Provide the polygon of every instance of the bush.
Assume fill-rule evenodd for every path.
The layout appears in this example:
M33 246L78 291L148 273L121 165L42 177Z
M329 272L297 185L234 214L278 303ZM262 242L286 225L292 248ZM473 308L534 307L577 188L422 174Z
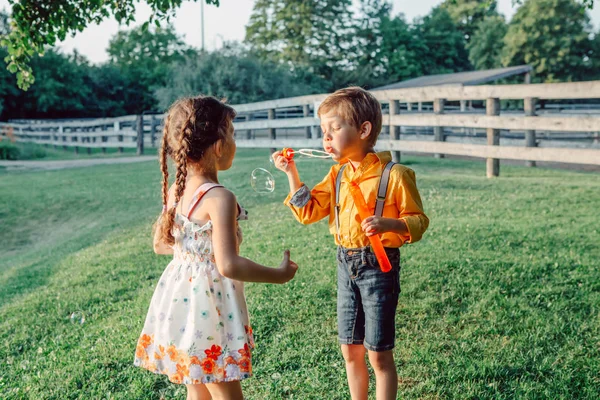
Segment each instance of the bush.
M1 143L0 141L0 160L18 160L20 156L20 151L18 147L14 144L9 142L2 141Z

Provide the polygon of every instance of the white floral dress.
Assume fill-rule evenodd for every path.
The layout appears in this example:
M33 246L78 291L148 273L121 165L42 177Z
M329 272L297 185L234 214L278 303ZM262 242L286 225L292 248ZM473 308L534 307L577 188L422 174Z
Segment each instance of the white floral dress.
M134 365L142 367L155 373L167 375L171 382L182 384L215 383L241 380L252 376L251 349L255 347L245 299L243 283L223 277L216 267L211 238L212 234L212 221L201 226L188 219L205 192L220 185L204 184L196 192L187 215L176 213L173 235L175 239L173 258L163 273L153 295L143 329L137 344ZM238 206L240 213L239 219L245 219L246 212ZM238 236L241 242L241 233L238 226Z

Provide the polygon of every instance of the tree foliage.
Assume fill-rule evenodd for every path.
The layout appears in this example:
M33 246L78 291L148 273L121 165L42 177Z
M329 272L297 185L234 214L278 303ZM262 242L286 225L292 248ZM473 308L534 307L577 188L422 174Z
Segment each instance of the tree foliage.
M573 0L525 0L514 16L510 23L504 40L505 44L503 58L503 64L508 65L531 64L534 71L533 82L551 82L584 80L592 75L598 67L598 57L594 50L595 44L591 38L592 30L589 19L584 7Z
M494 15L482 21L474 33L471 41L466 45L469 52L469 59L474 68L478 70L483 69L487 69L498 68L502 66L502 53L504 42L504 38L508 28L503 16L499 15Z
M203 94L226 98L233 104L239 104L323 92L327 83L306 72L301 68L296 69L294 74L284 66L273 61L261 59L241 46L234 44L229 44L220 51L188 54L185 60L171 66L166 85L156 90L156 96L159 102L159 107L164 110L178 97Z
M442 3L441 7L447 10L459 30L462 32L467 43L470 42L475 32L478 28L479 24L487 18L497 15L496 9L497 5L496 0L446 0Z
M135 7L139 0L54 0L50 1L28 0L9 0L12 6L11 21L12 31L2 40L2 45L7 48L8 54L5 59L11 72L16 73L19 87L26 89L34 82L34 77L30 62L34 54L43 54L48 46L54 46L57 41L62 41L69 35L73 35L84 30L87 26L93 23L98 23L112 16L120 23L127 25L134 21ZM168 20L177 8L182 4L183 0L145 0L152 10L152 14L146 26L153 21ZM203 0L210 4L219 4L219 0Z
M165 27L148 28L140 27L127 31L120 31L111 39L107 50L112 64L126 77L129 82L128 94L136 99L134 108L131 103L127 108L127 113L139 113L157 108L157 103L153 95L154 90L164 85L167 79L167 75L172 64L183 61L186 55L195 52L184 43L182 38L177 35L172 24Z
M347 68L347 55L352 46L353 35L352 0L257 0L246 29L246 41L258 57L283 63L291 68L307 68L319 77L329 80L344 80L344 72Z
M430 14L421 19L417 20L415 24L415 33L416 37L422 40L422 48L427 52L423 54L419 54L423 61L422 71L424 75L458 72L471 69L465 45L465 39L461 31L457 29L456 25L447 10L441 7L437 7L432 10Z

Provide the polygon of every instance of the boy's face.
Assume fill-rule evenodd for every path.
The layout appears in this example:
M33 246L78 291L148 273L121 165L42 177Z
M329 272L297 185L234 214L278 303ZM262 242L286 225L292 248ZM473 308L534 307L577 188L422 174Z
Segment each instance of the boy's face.
M334 109L328 113L320 115L321 127L323 134L323 146L324 150L332 155L333 160L340 162L345 162L349 160L361 161L365 154L371 147L367 140L371 130L371 122L366 122L358 129L350 122L338 115Z

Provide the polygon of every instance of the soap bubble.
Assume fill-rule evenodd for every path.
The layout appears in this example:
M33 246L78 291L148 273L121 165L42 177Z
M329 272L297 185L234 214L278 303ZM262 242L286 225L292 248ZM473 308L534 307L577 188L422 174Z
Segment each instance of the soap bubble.
M258 193L270 193L274 191L275 187L275 181L271 173L265 169L261 168L257 168L252 171L251 178L251 185L254 190Z
M71 323L76 324L80 324L80 325L84 324L85 320L85 316L83 312L81 311L75 311L70 315L70 319Z

